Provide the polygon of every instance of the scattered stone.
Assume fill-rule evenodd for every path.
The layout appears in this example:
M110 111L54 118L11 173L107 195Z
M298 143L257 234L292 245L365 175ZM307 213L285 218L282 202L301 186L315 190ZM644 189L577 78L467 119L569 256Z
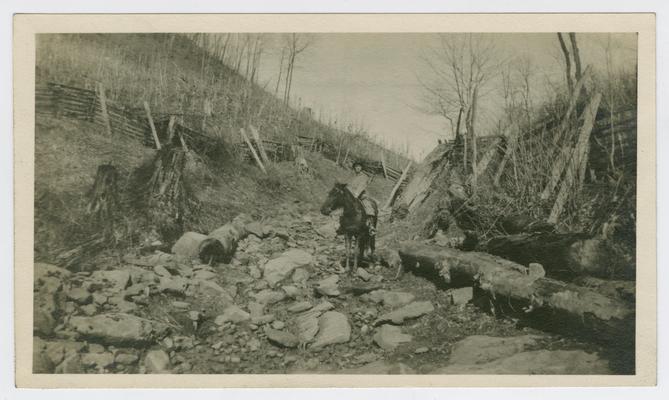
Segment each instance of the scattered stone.
M107 301L108 297L105 295L99 292L96 292L92 294L93 302L94 303L98 305L104 305Z
M170 361L169 356L165 351L161 350L153 350L146 353L144 361L144 366L147 373L167 373Z
M449 293L451 304L455 305L459 305L466 304L473 299L473 287L462 287L464 288L451 289Z
M216 317L215 323L220 326L227 322L237 323L249 320L251 315L237 306L233 305L224 309L224 313Z
M312 349L318 349L328 345L347 342L350 340L351 330L347 317L341 313L333 311L326 312L319 318L318 323L319 330L314 342L311 346Z
M234 299L232 295L226 290L215 282L211 281L203 280L193 280L196 284L196 290L201 294L210 296L215 297L219 300L225 302L232 303Z
M104 314L91 317L75 316L70 318L69 322L69 326L82 336L82 337L108 344L114 344L118 345L129 344L141 344L152 343L166 335L168 328L166 324L141 318L130 314L119 313L117 314Z
M309 271L303 268L298 268L294 270L292 277L292 281L299 284L304 283L309 279L310 275Z
M131 282L131 275L129 271L124 269L118 269L116 270L94 271L87 280L92 287L103 288L109 288L115 292L123 291Z
M410 303L414 300L415 296L411 293L405 292L392 292L384 291L382 294L382 298L384 305L391 307L396 307L405 305Z
M314 338L318 332L319 328L319 323L318 319L319 313L313 313L309 315L302 316L296 320L296 323L298 332L298 336L301 342L306 343L311 342Z
M374 276L368 272L364 269L362 268L358 268L356 272L356 275L365 281L368 281Z
M362 299L371 301L378 304L383 302L384 296L387 292L386 290L376 290L371 292L364 295L363 295Z
M264 315L251 318L251 322L256 325L262 325L267 324L272 322L275 318L274 314L266 314L268 315Z
M412 340L412 336L407 334L403 334L400 327L385 324L378 328L373 338L376 344L383 349L387 351L393 351L398 345L402 343L409 342Z
M298 338L294 335L288 332L274 329L270 328L265 328L265 333L269 341L274 344L278 345L282 347L291 348L295 348L299 343Z
M89 304L92 300L92 295L86 289L80 288L74 288L69 290L67 294L67 298L71 300L80 305Z
M172 275L164 266L160 265L156 265L154 268L154 271L158 276L166 278L170 278Z
M85 315L90 316L95 315L97 312L97 307L96 305L91 303L80 307L81 310Z
M93 367L99 370L106 368L114 364L114 357L112 353L106 352L101 353L85 353L81 355L81 362L84 366L89 367Z
M369 326L365 324L365 325L362 326L360 331L362 335L364 335L368 333L370 328L369 327Z
M182 301L172 301L171 306L172 304L172 307L180 309L189 309L191 305L190 304L190 303Z
M55 368L54 372L58 374L78 374L83 372L83 368L80 355L75 353L68 356L57 366Z
M319 285L315 289L317 293L321 295L328 296L339 296L341 293L338 287L339 276L335 275L332 275L327 278L320 280L317 284Z
M294 286L287 285L289 286L282 286L282 288L288 297L293 298L293 299L299 297L300 293L300 290Z
M209 280L213 279L217 277L217 275L215 272L207 270L199 270L194 273L193 279L205 280Z
M249 268L249 275L255 279L260 279L262 276L262 271L255 265L250 265Z
M179 277L161 277L160 282L158 286L158 291L165 292L177 295L183 295L185 292L189 284L189 280L185 278Z
M377 319L374 324L377 326L382 323L390 321L396 324L400 324L404 322L405 319L409 319L416 318L433 311L434 309L433 305L430 302L424 301L422 302L414 302L388 313L384 314Z
M261 303L255 302L248 302L248 307L251 317L258 317L264 315L265 306L266 305Z
M88 352L91 353L102 353L105 351L105 347L99 344L95 343L91 343L89 344L88 345Z
M283 291L274 291L267 289L265 289L253 295L257 302L264 304L273 304L281 301L286 298L286 293Z
M430 350L429 349L428 347L420 347L414 350L415 355L416 354L421 354L426 353Z
M314 306L309 302L307 301L303 301L301 302L297 302L288 307L288 311L292 313L296 313L305 311L310 309Z
M274 321L273 321L271 325L273 329L280 330L284 329L285 325L284 321L276 320Z
M271 260L266 263L263 268L263 278L269 283L270 287L274 287L278 283L290 276L291 273L297 268L309 266L313 261L312 255L302 250L296 249L290 249L277 258Z
M136 363L139 359L139 358L136 354L128 353L117 353L113 361L117 364L128 365L132 365Z

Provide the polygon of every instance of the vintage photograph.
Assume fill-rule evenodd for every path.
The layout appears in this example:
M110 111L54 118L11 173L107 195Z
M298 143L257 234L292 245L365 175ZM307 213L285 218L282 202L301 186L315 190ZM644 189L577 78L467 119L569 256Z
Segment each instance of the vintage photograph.
M32 374L79 374L632 375L636 373L638 34L633 32L441 33L382 33L228 32L223 25L220 33L39 33L35 35L34 136L34 250Z

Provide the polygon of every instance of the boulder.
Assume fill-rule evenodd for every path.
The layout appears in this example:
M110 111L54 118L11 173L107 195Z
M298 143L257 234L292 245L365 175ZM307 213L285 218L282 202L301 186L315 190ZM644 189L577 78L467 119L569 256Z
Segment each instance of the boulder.
M313 349L319 349L329 345L348 342L350 340L351 332L351 328L347 318L344 314L333 311L326 312L319 318L318 323L319 330L311 347Z
M387 351L391 351L395 349L398 345L402 343L409 342L412 340L412 336L407 334L403 334L400 327L391 325L384 324L379 328L373 338L374 341L378 346Z
M265 329L265 333L269 341L274 344L283 347L289 348L293 348L297 347L299 343L299 339L293 334L288 332L267 327Z
M395 324L401 324L407 319L417 318L434 310L433 306L430 302L424 301L422 302L414 302L388 313L382 315L375 321L374 325L378 325L384 322L392 322Z
M301 284L305 283L309 278L310 277L310 273L304 268L296 268L293 273L292 276L292 280L294 283Z
M199 248L201 243L208 238L206 235L200 233L194 232L185 232L179 239L172 247L171 252L176 255L186 257L190 259L198 257L199 253Z
M170 363L169 355L165 351L161 350L152 350L147 352L143 364L147 373L169 373L169 370L168 370Z
M306 301L300 301L302 302L297 302L288 307L288 311L292 313L296 313L305 311L311 309L313 306L310 302Z
M270 287L273 287L277 284L290 276L295 269L309 266L313 261L312 255L300 249L289 249L280 256L269 261L263 266L263 278L269 283Z
M121 313L114 314L102 314L91 317L75 316L71 317L68 324L82 337L92 341L97 341L106 344L120 345L147 344L153 343L166 335L168 331L168 326L162 323L138 317L133 315Z
M364 281L369 281L375 275L371 274L364 269L362 268L358 268L356 271L356 275L362 279Z
M180 277L161 277L159 282L158 289L160 292L164 292L176 295L184 295L190 283L188 279Z

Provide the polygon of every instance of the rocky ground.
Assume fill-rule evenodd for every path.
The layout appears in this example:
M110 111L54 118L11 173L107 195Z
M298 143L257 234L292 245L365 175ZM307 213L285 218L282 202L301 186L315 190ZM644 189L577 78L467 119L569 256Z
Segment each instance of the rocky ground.
M34 369L36 373L333 373L432 373L593 374L610 373L607 361L599 357L594 346L520 327L515 320L486 313L471 304L472 288L440 289L427 279L407 274L395 281L395 270L370 262L349 275L342 267L343 239L335 236L336 220L316 213L289 215L246 225L249 235L242 239L230 264L205 265L190 257L204 236L188 233L173 247L174 254L157 251L141 254L130 254L111 260L96 271L75 273L44 263L35 264Z

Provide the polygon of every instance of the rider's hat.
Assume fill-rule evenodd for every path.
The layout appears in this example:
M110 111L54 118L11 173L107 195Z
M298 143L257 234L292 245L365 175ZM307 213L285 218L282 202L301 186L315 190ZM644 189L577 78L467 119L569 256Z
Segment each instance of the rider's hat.
M358 161L354 161L352 165L352 169L355 169L356 166L360 166L361 168L363 167L362 163Z

